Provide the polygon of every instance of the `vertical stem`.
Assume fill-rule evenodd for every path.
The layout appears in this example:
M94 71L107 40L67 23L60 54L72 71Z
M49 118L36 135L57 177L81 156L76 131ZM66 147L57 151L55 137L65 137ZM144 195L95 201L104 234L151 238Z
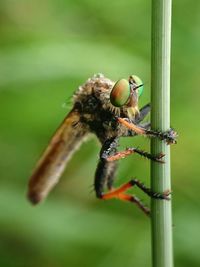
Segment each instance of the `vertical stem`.
M171 35L171 8L172 0L152 0L152 61L151 102L152 107L151 116L151 124L152 129L164 131L168 130L170 127L170 57ZM172 228L171 201L157 200L152 199L151 205L152 213L152 251L153 267L173 267ZM171 188L170 173L170 146L163 141L153 139L151 143L151 151L154 155L162 151L165 155L165 164L159 164L155 162L151 162L151 186L153 191L158 192L163 192L166 190Z

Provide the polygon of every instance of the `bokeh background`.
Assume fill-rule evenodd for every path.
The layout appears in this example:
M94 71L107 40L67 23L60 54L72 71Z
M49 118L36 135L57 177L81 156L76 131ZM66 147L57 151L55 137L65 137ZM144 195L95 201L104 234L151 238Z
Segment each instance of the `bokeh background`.
M71 160L61 180L45 202L36 207L32 207L26 198L27 182L37 160L52 134L70 109L70 99L76 88L95 73L101 72L113 80L133 74L139 75L145 83L145 91L141 101L141 106L150 100L150 41L151 1L139 0L98 1L86 0L36 0L32 1L20 0L1 0L0 5L0 176L0 267L34 267L91 266L102 267L107 266L124 267L135 266L139 267L151 265L150 221L133 205L116 201L100 202L91 190L100 147L95 137L86 142ZM200 92L198 88L200 81L199 69L200 55L199 51L200 43L200 2L192 0L175 0L173 5L172 62L171 115L171 125L178 130L180 137L177 145L172 147L173 218L175 263L177 267L200 267L200 210L199 191L200 183L199 152L200 146L199 137L199 104ZM121 160L116 184L120 184L134 175L149 185L149 162L136 156ZM133 139L122 140L121 148L131 144L149 150L149 139L137 137ZM135 188L134 192L149 205L149 200Z

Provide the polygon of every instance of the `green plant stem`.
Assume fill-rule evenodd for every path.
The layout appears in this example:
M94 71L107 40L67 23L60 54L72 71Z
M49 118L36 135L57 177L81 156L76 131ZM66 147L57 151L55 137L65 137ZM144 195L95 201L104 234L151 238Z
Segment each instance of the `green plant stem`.
M151 125L152 129L164 131L168 130L170 127L170 57L171 35L171 8L172 0L152 0L152 63L151 100L152 109L151 112ZM161 200L156 200L152 199L151 205L152 215L152 255L153 267L173 267L172 226L171 201ZM162 151L165 155L165 164L161 164L154 162L151 163L151 187L154 192L163 192L166 190L170 190L171 186L170 175L170 146L163 141L152 139L151 146L151 150L152 154L157 154Z

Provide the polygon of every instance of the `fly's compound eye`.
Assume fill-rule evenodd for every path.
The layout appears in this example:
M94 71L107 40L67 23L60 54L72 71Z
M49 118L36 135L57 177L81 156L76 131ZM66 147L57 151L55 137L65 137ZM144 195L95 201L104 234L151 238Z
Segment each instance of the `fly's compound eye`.
M126 104L130 96L131 92L130 86L129 82L125 79L121 79L117 81L113 87L113 88L110 94L110 101L112 105L117 107L121 107L125 104Z
M140 97L142 95L144 88L143 82L142 81L138 76L134 75L132 75L131 77L130 75L129 81L130 83L134 83L136 85L136 89L138 85L138 90L137 88L138 92L138 96Z

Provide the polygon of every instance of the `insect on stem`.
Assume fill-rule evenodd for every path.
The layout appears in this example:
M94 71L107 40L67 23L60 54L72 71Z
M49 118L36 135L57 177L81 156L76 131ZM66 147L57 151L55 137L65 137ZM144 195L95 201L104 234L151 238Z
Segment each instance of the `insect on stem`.
M34 205L43 200L58 182L70 158L79 147L87 136L92 133L98 138L102 147L100 153L99 160L95 174L94 181L94 188L96 195L99 199L106 199L115 198L133 203L140 207L143 212L149 213L148 210L137 197L126 193L127 188L136 185L145 193L154 198L161 199L167 199L166 195L161 193L152 192L135 179L123 185L117 189L113 188L114 179L117 166L117 160L132 154L136 153L148 159L162 163L163 154L154 155L136 148L129 148L122 152L118 152L118 144L121 137L136 136L137 134L148 135L149 124L141 125L141 123L150 110L150 105L145 105L139 112L138 103L139 99L143 91L143 84L139 78L135 75L130 76L129 80L121 79L115 83L102 75L99 74L86 81L86 83L79 87L75 93L73 107L53 136L37 165L29 181L28 198ZM168 135L164 135L162 139L167 139ZM107 192L105 193L107 187Z

